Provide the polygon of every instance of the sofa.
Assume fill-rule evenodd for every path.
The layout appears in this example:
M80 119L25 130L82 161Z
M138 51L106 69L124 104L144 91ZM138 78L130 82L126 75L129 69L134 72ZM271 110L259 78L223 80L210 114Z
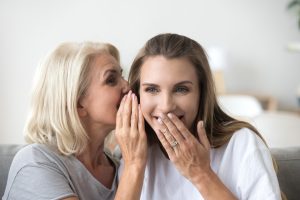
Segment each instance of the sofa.
M288 147L286 148L271 148L271 152L273 156L276 160L278 167L278 177L280 186L282 191L286 196L288 200L300 200L300 147ZM1 159L0 166L0 197L2 197L4 192L8 174L10 165L13 158L15 154L23 145L6 145L2 144L0 147L0 161Z

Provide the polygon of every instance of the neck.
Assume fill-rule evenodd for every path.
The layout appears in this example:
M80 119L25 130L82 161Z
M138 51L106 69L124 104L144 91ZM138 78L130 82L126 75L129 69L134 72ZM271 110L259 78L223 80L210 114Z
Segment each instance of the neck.
M76 156L87 168L90 168L95 169L97 166L102 165L110 165L110 163L108 159L104 153L104 141L107 135L110 133L111 129L107 129L104 132L102 128L93 129L91 128L87 130L87 132L89 136L89 142L87 146L83 152L81 154ZM101 130L103 131L98 131Z

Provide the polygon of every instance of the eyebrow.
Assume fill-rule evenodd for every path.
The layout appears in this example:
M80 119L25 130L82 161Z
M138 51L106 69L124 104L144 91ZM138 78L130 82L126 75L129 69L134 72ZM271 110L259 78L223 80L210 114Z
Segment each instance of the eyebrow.
M189 81L183 81L176 83L175 86L185 84L189 84L193 85L193 82ZM141 84L143 85L141 86L160 86L158 85L153 83L149 83L145 82Z

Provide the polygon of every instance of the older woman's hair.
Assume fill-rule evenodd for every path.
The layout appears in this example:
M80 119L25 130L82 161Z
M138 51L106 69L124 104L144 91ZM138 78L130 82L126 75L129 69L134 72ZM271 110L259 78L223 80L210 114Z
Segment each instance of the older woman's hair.
M41 64L37 72L32 96L31 111L25 129L25 138L28 143L37 143L57 146L58 150L64 155L77 154L82 152L85 148L88 142L89 138L80 120L77 110L78 101L84 94L89 84L88 73L90 64L93 60L95 56L102 54L111 54L119 63L119 52L113 45L105 43L99 43L86 42L82 43L64 43L60 45L46 57L45 61Z

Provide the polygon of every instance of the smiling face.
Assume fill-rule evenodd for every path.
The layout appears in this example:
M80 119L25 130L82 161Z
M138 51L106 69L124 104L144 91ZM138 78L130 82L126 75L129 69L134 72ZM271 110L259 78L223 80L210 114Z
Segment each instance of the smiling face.
M116 121L116 115L121 99L128 90L128 83L123 79L122 74L122 70L119 65L119 64L113 56L106 54L102 54L94 58L90 66L89 75L90 82L86 92L79 102L79 106L78 111L85 124L85 126L89 129L93 127L105 126L110 128L114 128Z
M139 89L141 109L146 121L155 130L158 126L157 118L163 114L172 113L176 115L185 124L188 129L191 129L198 112L200 94L198 81L195 68L192 63L185 58L181 58L167 59L162 56L153 56L146 59L141 67L140 76L140 85Z

